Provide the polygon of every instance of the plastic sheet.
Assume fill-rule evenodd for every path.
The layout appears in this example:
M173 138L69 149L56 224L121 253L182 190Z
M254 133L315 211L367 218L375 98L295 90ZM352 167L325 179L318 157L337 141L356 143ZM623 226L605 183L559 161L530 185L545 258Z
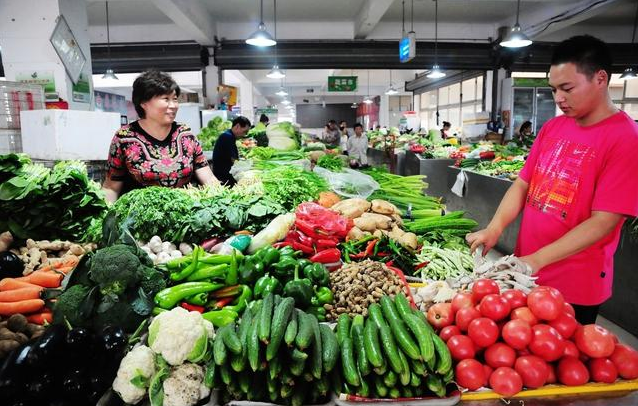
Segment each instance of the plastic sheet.
M345 169L341 172L333 172L321 167L315 167L314 172L326 180L334 192L346 198L361 198L365 199L370 196L373 192L380 188L380 185L370 176L351 169Z

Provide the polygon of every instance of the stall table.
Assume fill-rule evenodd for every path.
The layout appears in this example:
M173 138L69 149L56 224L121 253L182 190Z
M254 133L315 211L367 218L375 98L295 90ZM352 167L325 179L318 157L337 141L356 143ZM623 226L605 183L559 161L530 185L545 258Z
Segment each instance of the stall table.
M405 154L405 176L418 175L423 175L427 178L424 180L428 183L428 187L425 192L429 195L435 197L439 196L443 197L445 203L445 198L449 190L447 183L447 178L448 168L454 164L454 160L450 159L428 159L421 157L423 156L407 150Z
M405 151L400 151L391 155L389 155L387 151L372 148L368 148L367 152L368 164L371 166L386 166L389 170L394 162L394 168L391 172L395 174L405 176L405 161L406 155ZM391 159L395 161L391 163Z

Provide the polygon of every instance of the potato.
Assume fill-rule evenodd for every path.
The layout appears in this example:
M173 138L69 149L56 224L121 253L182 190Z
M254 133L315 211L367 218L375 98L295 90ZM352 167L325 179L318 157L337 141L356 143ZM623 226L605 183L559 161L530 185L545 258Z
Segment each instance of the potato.
M403 222L402 217L398 214L395 213L390 216L395 223L400 226L403 226L404 223Z
M22 344L27 343L25 342L29 341L29 337L22 333L16 333L16 338L19 343Z
M398 241L405 233L405 231L401 229L396 225L393 225L391 232L387 235L391 238L396 241Z
M376 199L371 201L371 210L376 213L387 215L390 215L398 211L396 207L392 204L384 200Z
M21 345L20 344L19 342L15 340L3 340L1 341L0 342L0 352L3 352L8 353L17 348Z
M355 227L356 227L362 231L371 233L377 230L378 229L376 221L373 219L361 217L354 219L354 223Z
M375 213L363 213L361 216L362 219L369 219L376 223L376 228L381 229L387 230L391 229L393 220L390 217L383 215ZM369 231L374 231L373 229Z
M10 316L7 322L7 327L12 331L18 333L23 331L26 327L28 323L28 322L25 316L21 314L15 314L11 316Z
M357 227L353 227L349 232L347 236L346 237L346 241L355 240L355 241L360 239L363 238L364 234L363 234L362 230Z
M44 327L40 325L32 323L28 323L24 331L24 333L30 337L34 335L37 331L44 330Z
M364 199L358 198L353 198L344 200L332 206L331 209L338 212L345 217L349 218L354 219L361 216L365 212L369 210L372 204Z
M0 329L0 340L17 340L17 338L16 333L13 332L8 329L4 328L2 329Z

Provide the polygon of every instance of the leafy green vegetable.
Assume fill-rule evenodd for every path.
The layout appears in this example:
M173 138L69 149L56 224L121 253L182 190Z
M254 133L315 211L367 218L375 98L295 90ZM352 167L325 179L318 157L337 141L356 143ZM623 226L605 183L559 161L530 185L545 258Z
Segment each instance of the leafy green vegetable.
M344 165L342 160L336 156L331 154L327 154L320 157L317 161L317 165L328 170L335 172L341 172Z
M320 192L329 190L328 186L325 180L312 172L305 171L299 168L289 165L281 165L263 172L262 179L266 195L274 201L278 202L288 211L293 211L301 202L316 200Z
M216 141L220 134L232 127L232 121L224 120L218 116L210 120L205 127L203 127L197 137L200 142L203 150L208 151L212 150Z

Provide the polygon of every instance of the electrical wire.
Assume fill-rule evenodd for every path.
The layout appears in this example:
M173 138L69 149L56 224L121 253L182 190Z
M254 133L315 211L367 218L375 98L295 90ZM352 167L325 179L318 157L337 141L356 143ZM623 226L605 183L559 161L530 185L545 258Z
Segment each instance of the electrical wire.
M405 0L402 0L402 37L406 36L405 35Z
M435 65L438 65L438 0L434 0L435 4L435 59Z
M559 14L551 18L541 30L537 32L534 32L534 36L538 36L549 28L553 24L559 23L570 19L581 14L590 10L602 4L610 2L610 0L600 0L595 3L591 4L583 9L574 13L570 10ZM535 28L541 24L537 24L530 27L526 30L527 32L534 31Z

